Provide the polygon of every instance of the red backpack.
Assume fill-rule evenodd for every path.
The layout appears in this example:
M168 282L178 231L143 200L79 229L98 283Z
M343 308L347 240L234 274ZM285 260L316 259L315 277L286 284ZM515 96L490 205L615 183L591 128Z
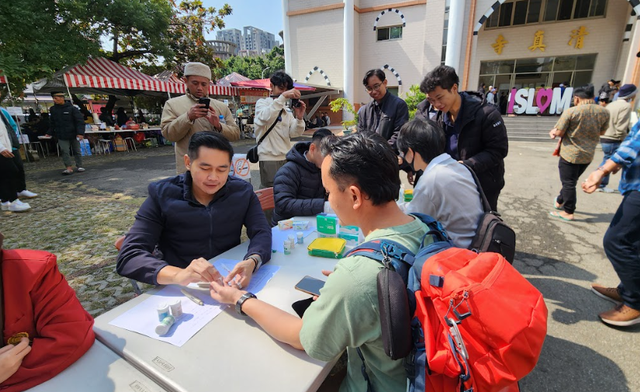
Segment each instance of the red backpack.
M420 322L424 338L425 360L425 390L437 392L465 391L484 392L494 392L517 389L516 383L535 367L545 339L547 326L547 309L541 293L516 270L499 253L476 253L467 249L451 248L430 257L424 264L421 274L421 289L415 293L416 307L414 318Z

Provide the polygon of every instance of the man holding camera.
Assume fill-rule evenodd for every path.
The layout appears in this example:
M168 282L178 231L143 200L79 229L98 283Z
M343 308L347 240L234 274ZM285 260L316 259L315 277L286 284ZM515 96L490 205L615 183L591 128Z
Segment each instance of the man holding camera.
M207 65L197 62L190 62L185 65L184 72L184 80L187 87L186 95L170 99L166 102L163 110L161 123L162 135L170 141L175 142L176 168L176 174L185 173L184 159L191 136L195 133L205 131L221 133L228 141L237 141L240 136L240 131L229 108L222 102L208 97L209 88L211 80L211 70ZM220 121L220 115L224 117L224 121Z
M270 97L261 99L256 102L254 123L256 140L260 140L267 132L271 128L267 136L258 147L261 188L272 187L276 172L286 163L286 155L291 148L290 138L301 136L305 129L304 115L306 106L300 99L300 91L295 89L292 78L283 71L277 71L270 77L270 86L271 92ZM292 104L287 105L290 99Z

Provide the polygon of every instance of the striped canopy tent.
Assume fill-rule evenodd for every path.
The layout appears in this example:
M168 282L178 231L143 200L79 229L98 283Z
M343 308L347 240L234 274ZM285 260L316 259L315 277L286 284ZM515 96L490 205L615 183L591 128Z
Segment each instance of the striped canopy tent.
M235 82L231 82L232 86L255 88L262 89L270 89L270 79L258 79L257 80L241 81ZM315 91L317 88L297 83L293 83L295 88L301 91Z
M182 94L186 94L186 85L184 81L176 76L176 74L170 71L164 71L160 73L155 75L154 78L161 80L173 86L171 87L177 91L170 91L171 93ZM227 86L222 86L214 84L212 80L209 89L209 96L236 96L240 95L239 89L235 87Z
M169 93L179 93L179 88L172 84L162 81L138 71L129 68L104 58L89 58L85 64L79 64L64 69L54 74L52 78L42 79L33 84L34 92L43 93L68 89L70 93L116 95L124 96L145 95L165 95Z

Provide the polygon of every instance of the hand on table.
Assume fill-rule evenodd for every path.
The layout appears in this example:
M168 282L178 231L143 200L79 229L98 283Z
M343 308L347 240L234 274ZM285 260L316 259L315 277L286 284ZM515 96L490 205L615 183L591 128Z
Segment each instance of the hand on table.
M29 341L27 338L23 338L19 344L15 345L10 344L4 347L0 348L0 384L17 372L25 356L31 351L31 347L29 345Z
M203 282L203 281L210 282L215 281L222 282L223 279L217 269L204 258L199 258L193 260L188 267L177 272L173 279L175 284L186 286L190 283Z
M254 260L248 259L237 263L235 267L229 273L225 279L224 277L224 283L228 285L230 281L237 286L239 290L240 289L248 287L252 276L255 265Z
M1 155L6 158L13 158L14 156L14 154L9 150L3 150L0 154Z
M241 290L234 286L229 286L225 284L220 284L216 281L210 282L210 296L215 300L223 304L229 304L233 305L237 303L241 296L247 292L242 290Z

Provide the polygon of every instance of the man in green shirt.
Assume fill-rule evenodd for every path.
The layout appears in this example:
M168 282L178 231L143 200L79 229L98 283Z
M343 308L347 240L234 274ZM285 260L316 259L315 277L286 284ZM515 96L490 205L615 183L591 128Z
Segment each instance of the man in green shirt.
M549 133L551 138L561 137L560 156L558 167L562 188L555 201L555 211L550 212L550 216L566 221L573 221L577 202L576 185L579 178L589 165L593 159L600 136L604 134L607 129L609 121L609 111L594 103L594 88L592 84L584 87L579 87L574 90L574 106L564 111L554 128Z
M211 296L219 302L236 305L236 309L252 318L272 337L304 351L311 357L326 361L331 360L346 350L348 355L348 369L339 391L367 391L367 383L361 372L363 362L355 351L359 347L366 363L367 375L375 391L406 391L406 374L401 360L392 360L385 354L382 339L376 280L382 265L366 257L354 256L341 259L332 273L327 273L328 278L317 300L309 306L301 319L257 299L251 293L211 283ZM322 180L332 209L336 212L342 224L361 227L367 241L384 238L398 242L416 253L428 228L421 221L403 213L395 202L400 186L397 157L385 139L374 133L358 133L338 139L328 139L323 146Z

